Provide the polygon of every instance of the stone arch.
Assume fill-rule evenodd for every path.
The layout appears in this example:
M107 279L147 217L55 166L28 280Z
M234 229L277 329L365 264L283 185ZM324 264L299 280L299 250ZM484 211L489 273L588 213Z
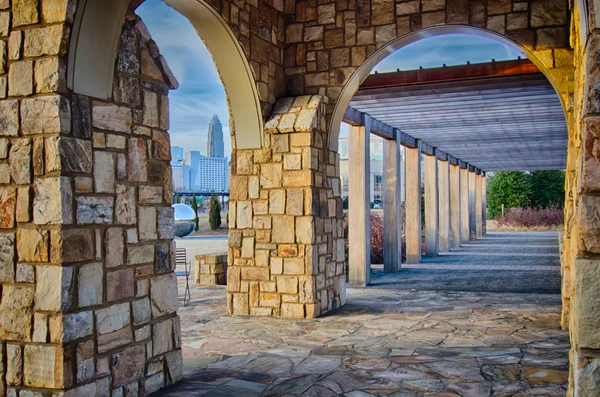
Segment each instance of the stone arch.
M366 79L376 65L390 55L406 46L426 38L451 34L469 34L494 40L524 53L540 70L544 74L556 91L563 105L563 110L567 113L567 98L568 94L564 81L560 81L564 74L557 74L550 70L554 68L553 55L549 57L541 51L536 51L506 36L493 31L473 26L463 25L440 25L414 31L393 40L376 51L361 64L351 75L342 89L338 97L330 119L329 132L329 145L332 150L336 150L340 127L345 111L349 105L350 101L359 88L360 84ZM567 71L572 74L572 67Z
M261 148L263 144L263 118L257 85L250 64L238 39L221 14L209 4L201 0L166 0L165 2L187 18L201 37L212 54L226 92L232 124L232 143L234 148L245 149ZM105 0L86 0L78 8L70 44L67 85L75 93L101 99L108 99L112 94L114 67L122 24L130 5L124 0L111 0L109 5Z

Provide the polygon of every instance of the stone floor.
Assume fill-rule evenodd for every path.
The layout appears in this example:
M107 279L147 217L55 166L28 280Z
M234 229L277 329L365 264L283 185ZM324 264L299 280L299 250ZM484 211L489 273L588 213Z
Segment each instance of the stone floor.
M560 296L555 294L522 294L506 293L402 291L384 283L386 275L375 275L375 285L367 288L348 288L348 305L331 314L314 320L295 320L268 318L234 317L225 314L226 287L192 287L192 303L180 309L185 370L183 381L156 394L160 396L342 396L354 397L373 396L474 396L564 396L568 374L567 366L569 342L568 333L559 329ZM555 246L541 239L527 244L547 245L546 253L555 253ZM521 273L510 269L511 278L519 278ZM453 272L469 273L473 270L458 269ZM526 267L529 259L525 257L520 263ZM436 286L429 281L423 285Z

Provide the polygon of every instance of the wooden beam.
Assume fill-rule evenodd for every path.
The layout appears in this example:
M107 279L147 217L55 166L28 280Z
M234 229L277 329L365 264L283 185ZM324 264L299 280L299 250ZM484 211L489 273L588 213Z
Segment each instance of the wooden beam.
M422 229L421 192L421 142L417 141L416 148L407 148L405 151L405 192L406 242L406 263L413 264L420 262L422 253Z
M401 145L399 141L395 141L384 140L383 161L383 190L384 212L384 272L399 272L402 259L401 245L402 227L402 213L401 198L402 180L401 181L402 170Z
M352 107L348 107L345 112L344 116L343 117L343 121L349 124L356 126L364 126L365 121L364 120L364 113L361 112Z

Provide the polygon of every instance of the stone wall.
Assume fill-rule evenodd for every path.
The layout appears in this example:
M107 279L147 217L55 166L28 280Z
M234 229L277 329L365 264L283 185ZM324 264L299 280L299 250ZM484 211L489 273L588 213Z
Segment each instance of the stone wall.
M285 4L286 26L284 63L287 92L294 95L324 93L329 99L327 113L331 114L342 90L354 72L371 56L378 50L387 46L397 38L424 28L443 25L463 25L481 28L497 33L510 39L534 55L538 63L552 75L551 80L565 101L568 96L568 83L572 81L573 55L568 43L569 31L569 2L565 0L536 0L532 1L506 0L432 0L428 1L408 0L344 0L332 2L319 2L312 0L287 0Z
M568 396L600 396L600 330L600 264L599 255L600 217L600 154L597 149L599 143L600 111L600 99L597 88L600 81L600 36L597 31L599 3L591 0L589 8L580 13L581 2L574 3L571 42L575 50L576 61L576 75L572 117L569 124L569 156L567 166L565 224L563 282L563 327L569 329L571 340L570 362L571 368ZM588 32L581 31L587 22L580 19L581 14L588 15Z
M0 109L0 269L2 296L0 303L0 332L3 376L0 391L9 395L25 395L27 389L71 390L64 395L144 395L182 378L182 368L176 280L174 272L173 218L170 161L168 91L176 84L142 22L132 17L126 21L119 47L113 96L107 102L66 93L65 65L67 28L61 23L72 21L72 14L55 1L44 1L39 8L35 1L12 1L12 13L0 12L1 35L9 40L1 40L2 60L1 94ZM0 2L0 8L6 8L7 2Z
M227 255L214 255L210 254L208 255L196 255L195 260L195 284L200 285L226 285L227 281Z
M236 150L231 169L229 227L228 307L231 314L312 318L345 304L344 240L343 236L339 170L339 155L327 149L324 111L326 103L321 96L301 96L293 98L282 98L276 103L273 114L266 124L266 147L260 150Z

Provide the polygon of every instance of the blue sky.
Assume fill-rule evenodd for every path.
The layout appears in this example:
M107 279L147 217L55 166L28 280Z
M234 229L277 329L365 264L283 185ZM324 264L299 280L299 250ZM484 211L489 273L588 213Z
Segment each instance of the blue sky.
M232 149L229 137L229 116L225 93L211 55L188 20L176 11L159 0L147 0L138 8L137 13L142 17L180 84L179 89L171 92L170 97L171 127L170 131L172 146L182 146L186 150L199 150L203 155L206 151L207 132L209 121L213 114L217 114L223 124L225 151L228 155ZM499 42L475 36L465 35L444 35L421 40L405 47L394 53L377 65L374 71L383 72L399 69L404 70L417 69L421 66L427 68L458 64L488 62L493 58L497 60L514 59L521 54Z

